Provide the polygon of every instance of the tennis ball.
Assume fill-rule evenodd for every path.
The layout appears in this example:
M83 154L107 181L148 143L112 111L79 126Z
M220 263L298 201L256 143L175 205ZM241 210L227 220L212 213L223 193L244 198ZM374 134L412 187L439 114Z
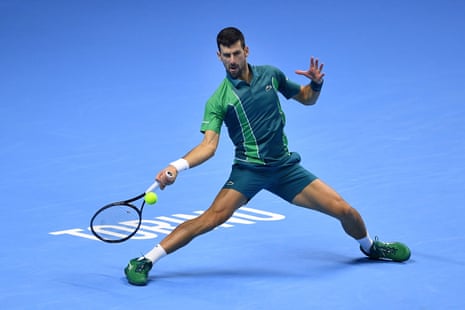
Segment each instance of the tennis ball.
M149 192L145 194L144 199L147 204L155 204L157 202L158 198L157 194L153 192Z

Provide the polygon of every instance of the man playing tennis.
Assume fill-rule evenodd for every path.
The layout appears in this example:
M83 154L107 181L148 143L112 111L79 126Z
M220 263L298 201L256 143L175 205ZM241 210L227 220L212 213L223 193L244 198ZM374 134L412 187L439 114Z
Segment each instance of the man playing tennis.
M148 281L148 274L154 263L164 256L173 252L188 244L194 238L211 230L227 221L235 211L250 200L262 189L268 190L292 204L321 212L339 220L345 232L359 242L361 251L370 258L391 260L401 262L410 259L410 249L399 241L387 243L371 239L360 214L330 187L300 165L300 157L298 153L290 152L287 146L287 139L284 133L285 118L278 97L278 92L288 99L293 99L305 105L315 105L323 84L323 66L317 59L311 58L309 70L297 70L296 73L310 79L310 83L304 86L291 82L279 69L269 66L254 66L247 63L249 49L240 30L229 27L220 31L217 37L218 57L226 69L226 77L206 104L201 130L204 134L202 141L182 158L175 161L158 173L157 178L162 188L173 183L180 171L200 165L214 155L218 145L221 126L224 122L235 148L235 158L229 177L209 208L200 216L182 223L149 252L141 257L132 259L124 270L129 283L136 285L145 285ZM172 178L167 177L167 172L172 174Z

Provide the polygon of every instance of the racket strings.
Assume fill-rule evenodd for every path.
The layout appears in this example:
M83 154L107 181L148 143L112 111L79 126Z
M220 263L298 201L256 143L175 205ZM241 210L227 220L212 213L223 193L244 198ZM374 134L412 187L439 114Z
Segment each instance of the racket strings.
M115 204L100 210L93 218L91 224L91 229L95 236L101 240L109 242L117 242L126 240L135 234L140 225L141 219L139 210L134 206L130 204Z

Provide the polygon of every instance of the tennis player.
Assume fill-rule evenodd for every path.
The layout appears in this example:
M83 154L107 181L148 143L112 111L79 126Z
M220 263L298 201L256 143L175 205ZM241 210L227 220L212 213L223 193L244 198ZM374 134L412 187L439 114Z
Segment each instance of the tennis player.
M225 124L235 149L235 156L229 177L209 208L201 215L179 225L156 246L142 257L131 259L124 272L130 284L145 285L148 281L148 274L153 264L166 255L174 252L187 244L196 237L210 231L227 221L236 210L248 202L260 191L264 189L295 205L321 212L339 220L345 232L359 243L361 251L370 258L401 262L410 259L410 249L400 242L384 242L371 238L359 212L348 204L338 193L320 179L300 165L300 157L298 153L289 151L286 136L284 132L285 117L278 98L278 92L288 99L293 99L305 105L312 105L316 103L324 82L323 64L312 56L308 70L297 70L296 74L306 76L311 82L303 86L289 80L279 69L271 66L255 66L248 63L249 49L240 30L229 27L220 31L217 37L218 57L226 69L226 76L214 93L206 103L201 130L203 134L203 140L183 157L171 163L157 174L157 178L162 188L173 183L181 171L200 165L213 156L218 146L221 127ZM170 172L173 177L168 179L166 172Z

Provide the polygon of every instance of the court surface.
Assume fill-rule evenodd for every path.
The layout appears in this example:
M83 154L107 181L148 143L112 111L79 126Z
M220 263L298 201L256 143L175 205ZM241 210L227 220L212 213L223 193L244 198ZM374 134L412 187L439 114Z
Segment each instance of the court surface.
M465 4L460 1L221 1L18 1L0 0L0 178L2 237L0 261L0 303L3 309L464 309L465 235L463 224L465 201ZM159 203L145 211L148 228L144 237L114 246L93 240L88 228L90 216L103 204L136 195L150 184L158 170L186 153L202 139L199 129L205 103L224 76L224 69L216 57L216 34L222 27L235 25L244 31L252 64L272 64L282 69L294 82L308 83L293 70L307 68L311 54L325 62L326 81L318 104L308 108L282 98L291 150L301 153L303 165L332 186L363 215L371 235L387 241L403 241L411 247L412 257L406 264L368 261L333 218L292 206L266 192L262 192L225 225L197 239L187 247L162 259L152 270L149 285L142 287L129 286L122 272L128 260L147 252L178 224L207 208L229 173L233 150L224 130L217 155L202 166L183 172L175 184L159 194Z

